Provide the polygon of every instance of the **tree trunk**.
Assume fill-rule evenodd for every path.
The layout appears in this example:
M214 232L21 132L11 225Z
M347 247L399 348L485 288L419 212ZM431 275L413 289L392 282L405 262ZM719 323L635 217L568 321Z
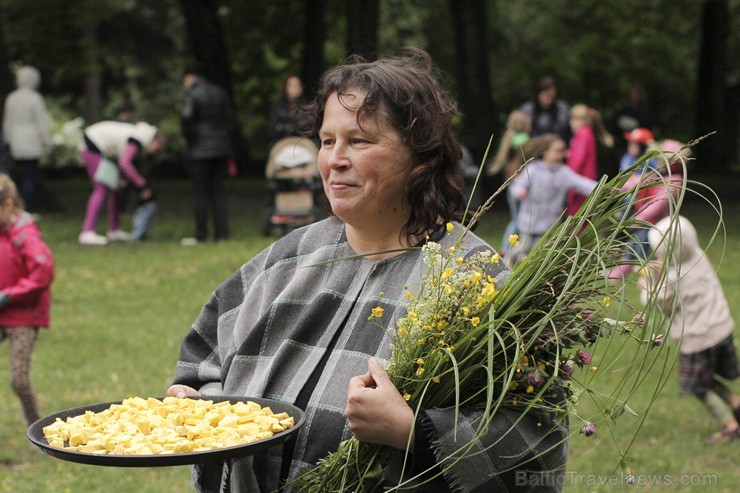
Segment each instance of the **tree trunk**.
M4 21L4 16L0 5L0 122L2 115L3 107L2 103L9 92L13 91L14 85L13 76L9 68L10 66L10 61L8 56L7 47L5 40Z
M85 26L84 39L86 66L84 81L85 105L85 121L87 126L102 119L102 87L101 68L99 60L99 52L98 41L96 31L96 25L91 23Z
M201 63L205 66L207 78L211 81L222 86L233 98L233 93L230 63L224 40L222 27L218 15L218 2L214 0L180 0L187 27L187 38L195 60Z
M326 36L325 18L326 4L326 0L306 0L305 33L305 40L302 64L301 76L304 86L304 96L309 99L315 95L322 74L324 70L325 61L323 53Z
M218 0L181 0L182 11L186 21L188 41L195 61L202 63L205 67L207 79L225 89L233 101L234 95L232 84L231 66L224 39L222 26L218 14ZM250 161L248 144L241 130L240 113L235 110L234 115L236 123L232 138L234 157L239 166L240 170L245 170L246 174L253 174L258 171L252 168Z
M488 63L488 53L486 35L488 28L486 5L474 0L450 0L449 4L452 16L457 63L457 77L458 99L464 116L462 137L477 163L481 160L493 131L492 124L496 113L492 94Z
M377 56L379 11L379 0L354 0L346 3L347 11L347 30L346 43L348 55L358 55L368 60L374 60Z
M701 170L720 174L729 168L729 146L735 143L728 140L728 111L736 111L737 109L728 108L725 80L727 65L727 41L730 15L727 0L704 0L702 19L702 35L700 52L697 97L696 125L697 137L716 131L717 133L699 144L696 150Z

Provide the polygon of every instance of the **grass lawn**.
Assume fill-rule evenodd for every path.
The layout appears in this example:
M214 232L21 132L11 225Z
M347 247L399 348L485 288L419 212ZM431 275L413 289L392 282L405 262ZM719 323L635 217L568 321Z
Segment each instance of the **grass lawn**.
M114 244L104 247L82 247L76 243L90 186L81 178L66 178L46 183L65 210L42 214L40 226L55 256L57 275L53 287L52 330L42 331L36 345L32 375L43 414L91 403L118 400L128 396L163 396L174 372L180 341L212 291L234 270L273 240L261 234L265 200L262 182L242 179L229 183L232 239L225 243L180 247L179 239L192 234L190 182L169 180L158 185L160 211L149 241L135 244ZM717 428L696 399L678 398L676 369L653 406L630 452L637 481L630 491L740 491L740 451L738 442L707 447L703 438ZM7 344L1 346L3 363L0 367L0 492L190 492L188 467L148 468L110 468L83 465L54 459L29 446L18 402L8 383ZM622 490L617 454L609 439L588 439L578 436L571 441L571 460L564 490L578 492ZM740 218L737 204L726 204L727 248L712 247L709 252L720 274L736 318L740 321ZM709 206L691 201L683 213L696 223L702 237L707 239L716 219ZM478 233L497 246L508 215L499 207L484 217ZM653 389L648 383L632 405L639 413L650 401ZM101 216L98 230L104 232L105 218Z

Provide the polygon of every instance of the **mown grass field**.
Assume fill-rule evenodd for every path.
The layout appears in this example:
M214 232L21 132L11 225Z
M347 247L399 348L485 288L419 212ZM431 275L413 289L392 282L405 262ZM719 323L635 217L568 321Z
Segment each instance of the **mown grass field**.
M163 396L173 374L181 340L212 290L240 265L273 240L262 235L261 226L266 201L262 183L256 179L229 182L232 239L225 243L180 247L179 238L192 235L190 184L186 181L167 181L158 185L160 210L149 241L135 244L112 244L106 247L82 247L76 242L90 185L81 178L68 178L47 183L64 210L42 214L40 225L56 259L57 274L53 289L52 329L41 333L36 346L32 375L43 415L84 404L118 400L128 396ZM589 439L574 437L564 491L740 491L740 442L706 446L703 438L717 428L697 400L677 397L677 374L673 368L667 383L653 405L629 454L638 484L623 487L617 454L609 437ZM146 468L109 468L77 464L52 458L29 446L19 404L8 383L7 343L0 347L0 492L191 492L188 467ZM723 282L736 319L740 320L740 206L724 203L727 236L708 251ZM684 214L694 221L706 240L717 221L716 213L699 201L687 203ZM508 217L502 206L485 215L478 233L496 246ZM637 395L632 407L639 412L651 401L654 388L649 381ZM100 217L99 232L104 231L105 217ZM740 393L740 385L733 383L734 390Z

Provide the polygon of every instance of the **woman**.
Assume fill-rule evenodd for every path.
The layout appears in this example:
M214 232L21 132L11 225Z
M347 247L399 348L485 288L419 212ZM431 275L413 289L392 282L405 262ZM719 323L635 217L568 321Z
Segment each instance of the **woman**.
M299 101L303 93L303 85L300 78L295 75L289 75L284 82L280 94L280 99L272 106L270 114L269 127L270 147L274 146L279 140L286 137L299 135Z
M131 240L130 234L120 229L120 212L118 186L103 183L96 178L96 173L104 158L116 162L123 176L135 189L140 203L150 200L153 195L153 190L146 178L139 173L134 165L135 158L141 154L155 154L164 148L164 137L154 126L141 122L134 124L112 121L105 121L91 125L85 129L79 151L93 185L93 190L87 204L86 214L78 242L83 245L105 245L110 241ZM95 230L98 217L106 200L108 204L109 220L107 236L97 234Z
M4 137L8 144L11 156L16 165L23 169L23 181L21 187L21 196L24 202L26 210L33 212L35 208L35 197L39 179L39 165L41 157L53 147L50 118L43 97L38 91L41 79L39 71L35 68L30 66L23 66L17 72L17 89L9 94L5 101L3 123L3 131Z
M571 136L569 124L570 106L566 101L558 98L558 88L553 77L547 75L538 82L531 100L524 103L519 109L530 117L532 123L531 138L548 133L556 133L567 143Z
M414 467L422 471L443 457L448 457L475 435L475 412L463 412L454 437L455 412L427 409L416 418L377 360L389 358L392 336L368 318L373 307L383 307L389 329L405 313L406 291L417 292L425 269L419 250L406 250L424 242L427 237L449 249L457 238L446 233L445 223L459 217L464 207L457 170L461 152L451 126L457 105L441 90L426 53L414 51L405 57L367 63L356 60L325 73L316 98L306 112L312 119L309 135L320 136L319 166L331 217L290 233L244 265L214 293L183 343L175 379L167 394L177 396L212 394L267 397L293 403L306 411L307 421L295 441L249 458L194 467L193 480L199 491L275 491L282 481L296 477L302 467L311 466L353 433L358 439L404 450L413 437ZM423 491L450 491L450 483L466 491L478 488L501 491L514 484L516 470L561 471L565 461L564 432L546 436L534 417L504 409L479 445L489 450L460 461L433 482L422 486ZM490 247L470 233L463 239L465 255ZM516 431L500 441L503 432L514 427ZM386 472L387 481L398 481L390 470ZM503 280L505 273L495 269L492 273Z

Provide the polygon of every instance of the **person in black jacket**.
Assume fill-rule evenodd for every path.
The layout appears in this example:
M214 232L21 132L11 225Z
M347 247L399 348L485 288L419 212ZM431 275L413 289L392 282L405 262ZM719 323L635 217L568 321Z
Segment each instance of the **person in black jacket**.
M269 126L270 147L274 146L281 139L287 137L300 135L299 128L299 102L303 92L303 85L299 77L295 75L290 75L285 80L282 87L279 100L271 107Z
M181 121L183 134L188 146L188 157L191 164L195 195L195 237L185 238L180 242L184 245L191 245L208 240L208 213L213 213L215 242L228 239L229 235L227 204L223 183L228 174L228 161L232 154L232 136L234 120L231 102L227 92L221 87L204 78L204 67L199 64L193 64L184 70L183 83L188 91L181 112Z

